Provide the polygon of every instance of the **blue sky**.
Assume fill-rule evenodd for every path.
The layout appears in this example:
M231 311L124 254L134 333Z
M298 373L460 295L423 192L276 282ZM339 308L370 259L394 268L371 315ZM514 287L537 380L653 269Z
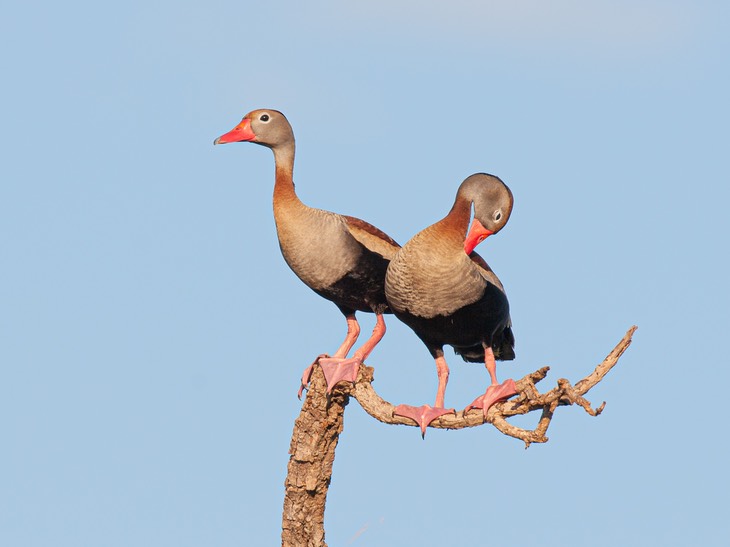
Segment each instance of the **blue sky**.
M391 427L373 421L352 401L338 449L325 519L329 546L521 544L611 546L725 545L728 535L724 388L729 380L725 342L730 321L727 276L728 137L730 88L728 7L720 2L454 1L427 7L413 1L216 2L129 1L122 4L28 2L5 7L2 32L3 110L0 239L0 544L16 546L221 546L278 544L288 445L300 404L296 397L299 373L318 353L335 350L344 335L344 322L336 308L309 290L288 270L278 250L271 210L273 159L269 150L250 145L211 146L254 107L285 111L297 135L296 188L306 204L365 218L402 243L448 211L460 181L475 171L500 175L516 196L510 224L479 248L508 290L517 340L517 360L497 367L501 379L551 365L545 389L561 376L576 381L592 370L632 324L639 324L634 343L615 370L589 395L596 404L607 400L605 414L593 419L579 409L561 408L549 432L550 442L528 448L488 427L452 432ZM387 336L371 356L378 392L392 403L432 403L436 388L435 366L420 341L391 316ZM487 372L446 353L452 369L446 403L461 409L486 388ZM363 332L370 332L374 317L362 315Z

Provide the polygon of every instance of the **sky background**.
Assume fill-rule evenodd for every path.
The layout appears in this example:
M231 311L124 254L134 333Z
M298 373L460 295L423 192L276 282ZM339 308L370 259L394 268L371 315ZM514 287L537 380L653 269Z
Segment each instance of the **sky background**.
M244 143L213 148L212 142L254 108L275 108L287 114L298 140L295 179L301 200L310 205L367 219L401 243L446 214L462 179L481 170L500 176L515 193L515 209L506 228L479 248L508 289L517 341L517 360L498 366L500 380L551 365L544 391L562 376L575 382L593 370L633 323L639 326L630 350L588 399L607 408L597 419L576 408L559 408L546 444L529 447L488 427L452 432L390 426L374 421L351 400L338 447L325 521L329 546L540 544L544 546L720 546L729 538L727 429L728 243L730 88L730 8L726 2L529 0L422 2L399 0L280 2L133 0L117 3L15 1L2 10L0 243L0 543L4 546L225 546L279 545L284 482L300 372L317 354L336 350L346 331L341 314L297 280L280 257L271 210L273 159L270 150ZM370 357L379 394L392 403L432 404L437 384L434 363L416 335L391 316L386 337ZM486 389L485 368L466 364L447 351L452 370L446 404L461 409ZM362 334L371 332L374 316L361 313Z

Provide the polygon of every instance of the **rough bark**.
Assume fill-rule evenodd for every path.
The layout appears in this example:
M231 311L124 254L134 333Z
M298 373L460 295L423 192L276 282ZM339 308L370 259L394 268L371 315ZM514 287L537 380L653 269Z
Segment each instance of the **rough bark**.
M285 494L282 528L282 545L288 547L325 547L324 516L326 498L331 478L336 446L343 427L344 410L349 401L350 385L340 384L327 396L324 376L319 366L315 366L313 371L308 392L299 416L296 420L289 450L290 457L285 485Z
M428 427L447 429L458 429L479 426L489 422L504 434L524 441L527 448L532 442L543 443L549 440L545 435L557 407L576 404L593 416L599 415L605 407L605 401L594 410L591 405L583 396L605 377L631 343L632 337L637 327L633 326L627 332L623 338L599 365L587 376L574 386L566 379L557 379L557 386L544 394L539 393L535 385L546 377L550 368L544 367L516 381L518 395L510 400L496 404L490 408L485 421L483 413L480 409L444 415L432 422ZM361 365L360 373L350 395L355 397L366 412L379 421L389 424L417 426L415 422L409 418L393 415L394 406L381 398L372 387L374 369ZM526 430L512 425L505 419L512 416L527 414L538 410L543 412L535 430Z
M382 423L419 427L412 419L393 415L394 405L382 399L372 387L374 369L362 364L355 384L339 383L328 396L323 374L319 366L315 366L307 395L295 425L290 448L290 458L285 486L282 541L283 547L325 547L324 516L325 504L339 435L343 429L344 411L350 397L355 397L366 412ZM544 367L516 381L518 395L510 400L492 406L485 417L480 409L441 416L428 427L451 429L458 429L490 423L502 433L523 441L528 448L531 443L543 443L548 441L546 433L558 406L578 405L593 416L599 415L605 406L605 402L595 409L583 396L605 377L631 343L632 337L637 327L633 326L602 362L588 375L573 386L567 379L558 379L556 388L540 394L535 385L547 376L550 367ZM526 414L541 410L541 416L534 430L526 430L510 424L506 419L512 416Z

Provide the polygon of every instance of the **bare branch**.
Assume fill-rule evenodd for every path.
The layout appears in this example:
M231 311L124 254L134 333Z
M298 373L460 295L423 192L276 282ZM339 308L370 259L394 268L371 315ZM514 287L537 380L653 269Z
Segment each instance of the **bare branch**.
M598 416L606 405L604 401L596 410L583 396L605 377L631 343L632 337L637 327L633 326L629 329L624 337L600 364L586 377L573 385L566 379L559 379L556 387L546 393L540 394L535 385L546 377L550 367L544 367L516 381L518 396L503 403L498 403L489 409L486 420L481 409L473 409L467 413L459 412L442 416L431 423L429 427L448 429L458 429L479 426L489 422L504 434L524 441L528 447L533 442L543 443L547 441L546 433L557 406L576 405L581 406L591 416ZM357 380L350 393L360 404L366 412L379 421L390 424L417 426L410 418L394 415L394 406L380 397L375 391L372 385L374 369L363 365ZM527 430L510 424L506 419L512 416L527 414L539 410L543 412L535 430Z
M324 511L338 440L344 424L344 410L350 398L343 383L335 389L331 396L327 397L325 380L321 368L317 366L313 372L309 391L295 424L289 451L290 456L285 483L285 495L282 525L282 547L325 547Z
M337 443L344 424L344 411L350 397L355 397L366 412L382 423L417 426L411 419L394 415L394 406L380 397L372 387L374 368L361 365L355 384L339 383L328 396L324 376L319 366L314 367L309 390L299 416L296 420L290 448L290 457L285 485L285 495L282 528L282 547L325 547L324 512L327 493L330 482ZM568 380L559 379L555 388L541 395L535 386L548 375L549 367L544 367L527 375L516 382L518 397L491 407L485 420L481 409L442 416L430 424L430 427L452 429L474 427L489 423L506 435L522 440L527 445L547 442L546 432L558 406L577 405L595 417L604 409L605 402L595 409L583 396L607 374L630 344L635 325L593 372L573 386ZM528 430L509 424L507 418L540 410L541 416L534 430Z

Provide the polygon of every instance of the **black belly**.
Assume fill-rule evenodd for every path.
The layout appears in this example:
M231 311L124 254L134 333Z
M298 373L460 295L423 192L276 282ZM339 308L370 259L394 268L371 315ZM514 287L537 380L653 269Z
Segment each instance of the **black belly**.
M392 313L387 303L384 290L385 275L389 261L376 253L364 253L356 267L330 286L323 289L314 289L319 295L335 303L341 310L345 314L357 311L381 313Z
M430 318L423 318L407 312L396 312L396 316L414 330L417 336L422 340L434 357L436 351L449 344L466 360L472 362L483 362L484 356L483 343L492 346L498 359L514 359L513 345L514 341L509 325L509 304L504 293L492 285L488 285L482 298L478 301L462 308L449 315L440 315Z

